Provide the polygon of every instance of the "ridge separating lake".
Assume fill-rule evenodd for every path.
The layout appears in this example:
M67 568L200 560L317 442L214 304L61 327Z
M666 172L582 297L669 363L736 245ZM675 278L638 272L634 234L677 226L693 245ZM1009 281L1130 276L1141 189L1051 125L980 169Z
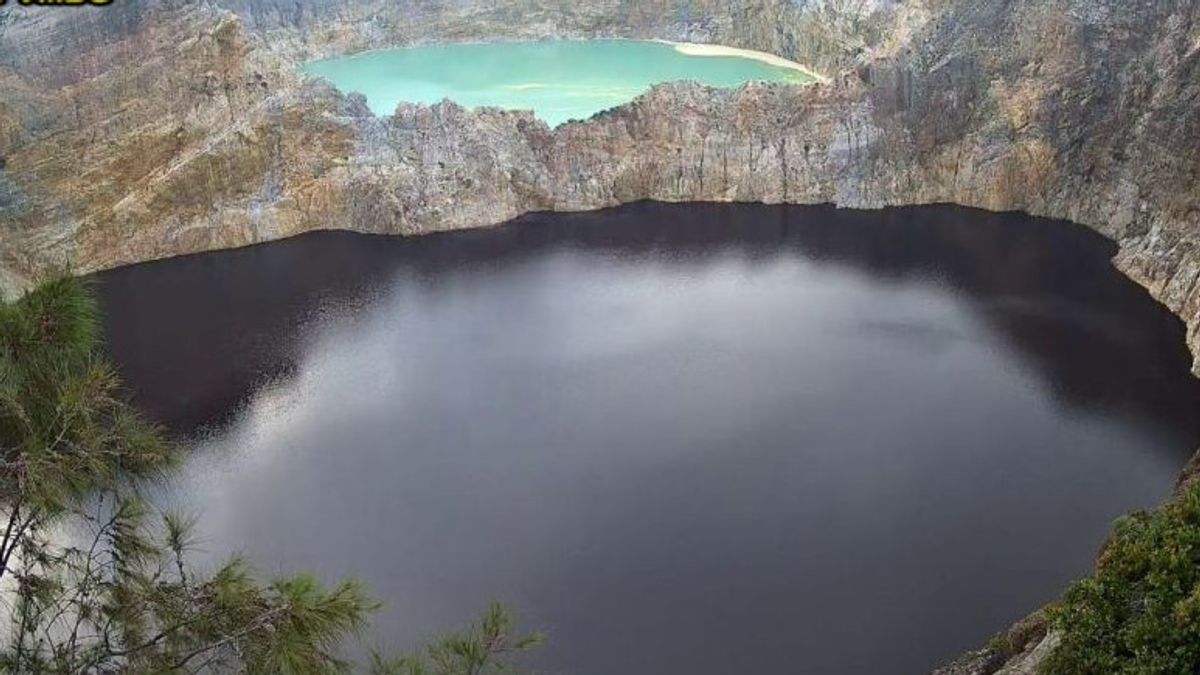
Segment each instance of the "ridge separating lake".
M192 446L185 472L157 495L160 503L201 514L202 554L216 560L241 550L266 573L312 570L327 579L360 576L384 603L373 634L398 652L471 620L490 599L501 600L550 639L529 664L562 675L909 674L927 672L1060 594L1070 580L1087 574L1115 516L1163 500L1200 438L1200 386L1191 376L1182 323L1109 264L1114 245L1080 225L952 207L850 211L824 207L643 203L595 213L532 215L498 228L403 239L335 232L114 270L98 275L110 348L137 402Z
M777 65L748 56L720 55L697 55L685 52L706 49L704 45L676 45L664 42L616 39L471 43L447 43L376 51L310 62L303 67L305 73L328 80L342 91L362 93L375 115L390 116L401 102L432 104L448 99L467 107L490 106L513 110L530 110L552 127L574 119L587 119L597 113L629 102L659 83L688 80L715 87L735 87L753 81L805 84L815 79L796 67Z

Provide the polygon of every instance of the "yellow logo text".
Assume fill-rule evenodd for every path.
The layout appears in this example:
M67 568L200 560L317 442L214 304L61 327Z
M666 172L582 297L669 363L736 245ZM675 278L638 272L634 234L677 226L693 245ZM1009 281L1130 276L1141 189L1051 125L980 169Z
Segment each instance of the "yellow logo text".
M16 0L11 4L16 4L22 6L103 6L111 4L114 0ZM0 7L9 4L10 0L0 0Z

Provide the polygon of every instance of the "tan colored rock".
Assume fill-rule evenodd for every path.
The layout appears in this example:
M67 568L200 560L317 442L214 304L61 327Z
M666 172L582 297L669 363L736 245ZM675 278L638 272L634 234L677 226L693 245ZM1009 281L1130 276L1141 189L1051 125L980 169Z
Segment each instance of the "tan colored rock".
M396 118L374 119L363 106L297 74L298 57L433 38L474 39L485 36L624 35L727 40L736 45L808 54L820 62L845 62L845 50L796 45L816 15L846 30L873 31L818 4L811 15L782 4L757 6L755 20L738 22L725 4L693 2L688 17L615 3L536 5L522 2L402 11L393 3L358 2L297 27L257 7L243 18L209 6L181 0L149 8L130 2L126 24L96 28L105 39L86 40L78 29L66 61L34 58L0 71L0 80L14 84L0 101L0 141L5 161L0 253L8 286L64 263L85 271L154 258L263 241L322 227L410 233L491 225L531 210L596 208L639 199L833 203L857 207L949 201L997 210L1017 209L1090 224L1123 244L1118 264L1188 321L1194 348L1200 348L1194 252L1200 216L1196 159L1197 38L1183 2L1131 6L1110 0L992 3L981 0L929 0L905 4L893 15L895 31L872 37L879 46L875 59L829 86L802 88L751 86L732 93L670 85L590 122L551 130L527 115L441 106L404 108ZM54 23L5 29L19 37L60 29Z
M85 272L151 259L258 243L323 228L409 234L494 225L530 211L594 209L642 199L822 203L861 208L944 202L1068 219L1091 226L1120 244L1115 264L1188 323L1189 345L1200 356L1200 25L1193 0L916 0L853 11L859 0L641 1L598 0L320 3L268 0L219 0L226 9L194 0L125 0L104 10L22 9L0 17L0 142L0 289L13 293L47 271L66 267ZM809 87L751 85L731 92L678 84L660 86L627 106L552 130L528 113L405 104L386 119L372 116L363 102L298 75L301 59L422 41L544 37L616 36L716 42L780 54L824 68L833 83ZM984 649L941 671L947 674L1031 673L1054 639L1017 626L1006 650Z

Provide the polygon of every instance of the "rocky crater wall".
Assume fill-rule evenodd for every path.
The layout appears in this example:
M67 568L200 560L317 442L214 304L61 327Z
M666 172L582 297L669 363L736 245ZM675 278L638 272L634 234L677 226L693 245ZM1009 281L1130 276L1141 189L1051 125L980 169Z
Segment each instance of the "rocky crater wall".
M593 209L636 200L825 203L859 207L946 202L1067 219L1091 226L1120 244L1115 263L1186 321L1192 353L1200 354L1200 8L1193 0L906 0L729 0L457 1L125 0L104 9L15 9L0 14L0 287L12 294L51 269L87 271L193 252L240 246L328 228L407 234L493 225L530 211ZM832 76L830 84L799 87L753 85L727 92L673 83L586 122L551 129L526 113L403 104L389 117L372 116L361 99L299 76L296 66L307 58L421 41L532 38L547 36L625 36L710 41L770 51L816 65ZM961 672L993 672L1004 664L980 662Z
M640 199L830 202L849 207L946 202L1070 219L1092 226L1121 243L1117 264L1187 321L1192 349L1200 350L1200 265L1195 252L1200 223L1200 34L1195 3L1184 0L1132 3L1119 0L918 0L902 3L838 0L729 2L725 0L407 2L126 0L103 10L8 10L0 26L0 284L13 289L50 266L86 271L160 257L264 241L324 227L407 233L492 225L530 210L595 208ZM815 63L835 75L834 83L802 89L752 86L728 93L672 84L589 122L551 130L525 114L442 106L401 108L392 118L374 118L360 102L297 75L303 58L418 41L529 37L549 35L660 37L720 42L772 51ZM837 27L815 38L821 24Z

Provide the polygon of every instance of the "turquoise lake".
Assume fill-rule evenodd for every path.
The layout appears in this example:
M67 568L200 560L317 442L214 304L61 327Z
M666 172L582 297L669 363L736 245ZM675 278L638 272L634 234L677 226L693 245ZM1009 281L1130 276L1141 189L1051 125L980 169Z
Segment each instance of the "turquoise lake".
M305 66L305 72L328 80L343 91L362 93L375 114L391 115L400 102L433 104L447 98L467 107L493 106L502 108L530 110L553 127L573 119L586 119L599 112L629 102L658 83L687 80L718 87L735 87L751 81L810 83L813 78L801 71L739 56L695 56L682 53L669 43L625 40L561 40L555 41L433 45L373 52L313 62Z

